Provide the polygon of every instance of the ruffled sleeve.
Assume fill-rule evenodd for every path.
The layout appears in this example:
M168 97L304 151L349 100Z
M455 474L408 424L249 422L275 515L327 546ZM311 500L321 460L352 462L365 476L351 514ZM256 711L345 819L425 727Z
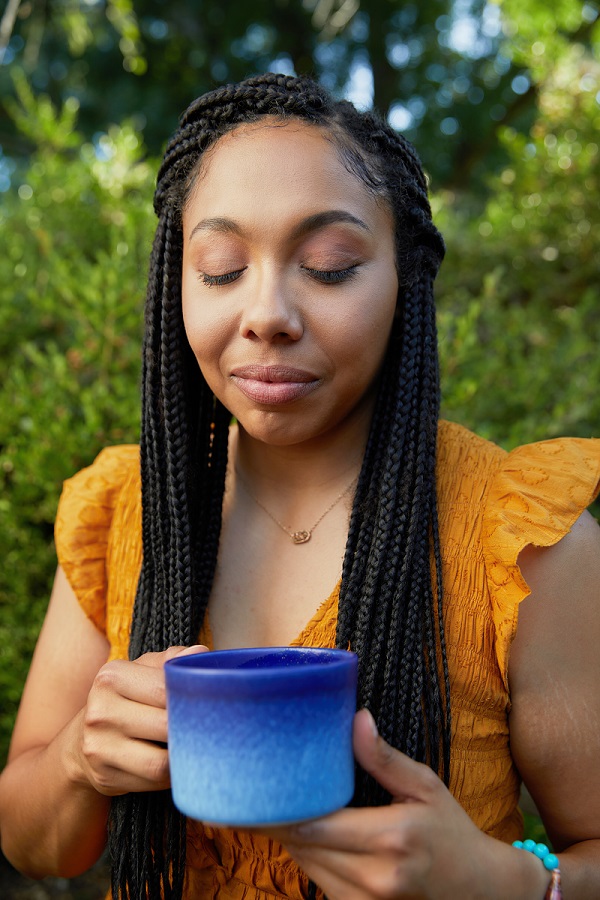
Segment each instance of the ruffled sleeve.
M124 484L139 465L139 449L132 444L103 449L92 465L82 470L65 482L59 503L55 525L55 541L58 560L83 610L100 631L106 634L106 602L107 584L106 561L109 536L115 509Z
M517 564L519 554L528 544L546 548L556 543L569 532L576 520L597 496L600 488L600 440L572 439L551 440L519 447L505 456L490 486L484 511L482 541L496 635L496 652L504 683L508 686L508 653L516 630L519 604L530 592Z

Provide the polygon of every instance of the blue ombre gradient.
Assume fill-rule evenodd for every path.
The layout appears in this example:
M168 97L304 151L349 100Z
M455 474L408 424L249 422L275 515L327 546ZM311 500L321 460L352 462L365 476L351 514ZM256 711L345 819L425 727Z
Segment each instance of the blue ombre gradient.
M352 749L352 722L356 707L357 655L346 651L311 648L270 647L209 652L178 657L166 663L169 752L173 798L178 809L187 816L216 824L243 826L281 824L322 816L348 804L354 790L354 763Z

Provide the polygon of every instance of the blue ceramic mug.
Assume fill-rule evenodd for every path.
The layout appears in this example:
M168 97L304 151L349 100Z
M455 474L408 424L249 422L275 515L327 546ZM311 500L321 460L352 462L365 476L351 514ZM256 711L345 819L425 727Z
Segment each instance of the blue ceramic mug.
M174 803L184 815L216 824L243 826L282 824L325 815L349 803L354 790L354 764L352 748L352 722L356 708L357 656L349 651L298 647L270 647L207 652L177 657L165 663L167 694L169 759Z

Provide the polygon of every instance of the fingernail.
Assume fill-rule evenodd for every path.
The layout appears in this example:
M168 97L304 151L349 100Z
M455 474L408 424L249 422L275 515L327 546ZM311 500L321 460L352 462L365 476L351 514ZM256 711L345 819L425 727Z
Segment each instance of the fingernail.
M311 820L296 825L291 827L289 832L293 843L294 837L304 839L311 837L315 832L313 821Z
M204 645L192 645L194 646L187 647L179 651L177 655L182 655L208 651L209 648Z
M368 718L369 724L372 731L374 737L378 737L379 735L378 729L372 713L366 708L363 709L363 714L366 714L365 717Z

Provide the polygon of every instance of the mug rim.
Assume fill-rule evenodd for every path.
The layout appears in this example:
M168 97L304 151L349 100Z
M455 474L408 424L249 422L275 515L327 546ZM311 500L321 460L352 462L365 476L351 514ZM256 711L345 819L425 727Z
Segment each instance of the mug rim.
M357 654L353 651L334 648L275 646L261 646L263 647L231 648L219 650L208 650L176 657L165 662L165 668L186 672L190 675L226 675L227 677L248 679L278 674L287 677L305 677L309 674L356 666L358 661ZM241 663L226 665L227 659L249 662L256 657L278 655L315 657L307 663L294 666L283 662L279 665L275 663L265 667L246 667ZM224 665L202 665L207 660Z

